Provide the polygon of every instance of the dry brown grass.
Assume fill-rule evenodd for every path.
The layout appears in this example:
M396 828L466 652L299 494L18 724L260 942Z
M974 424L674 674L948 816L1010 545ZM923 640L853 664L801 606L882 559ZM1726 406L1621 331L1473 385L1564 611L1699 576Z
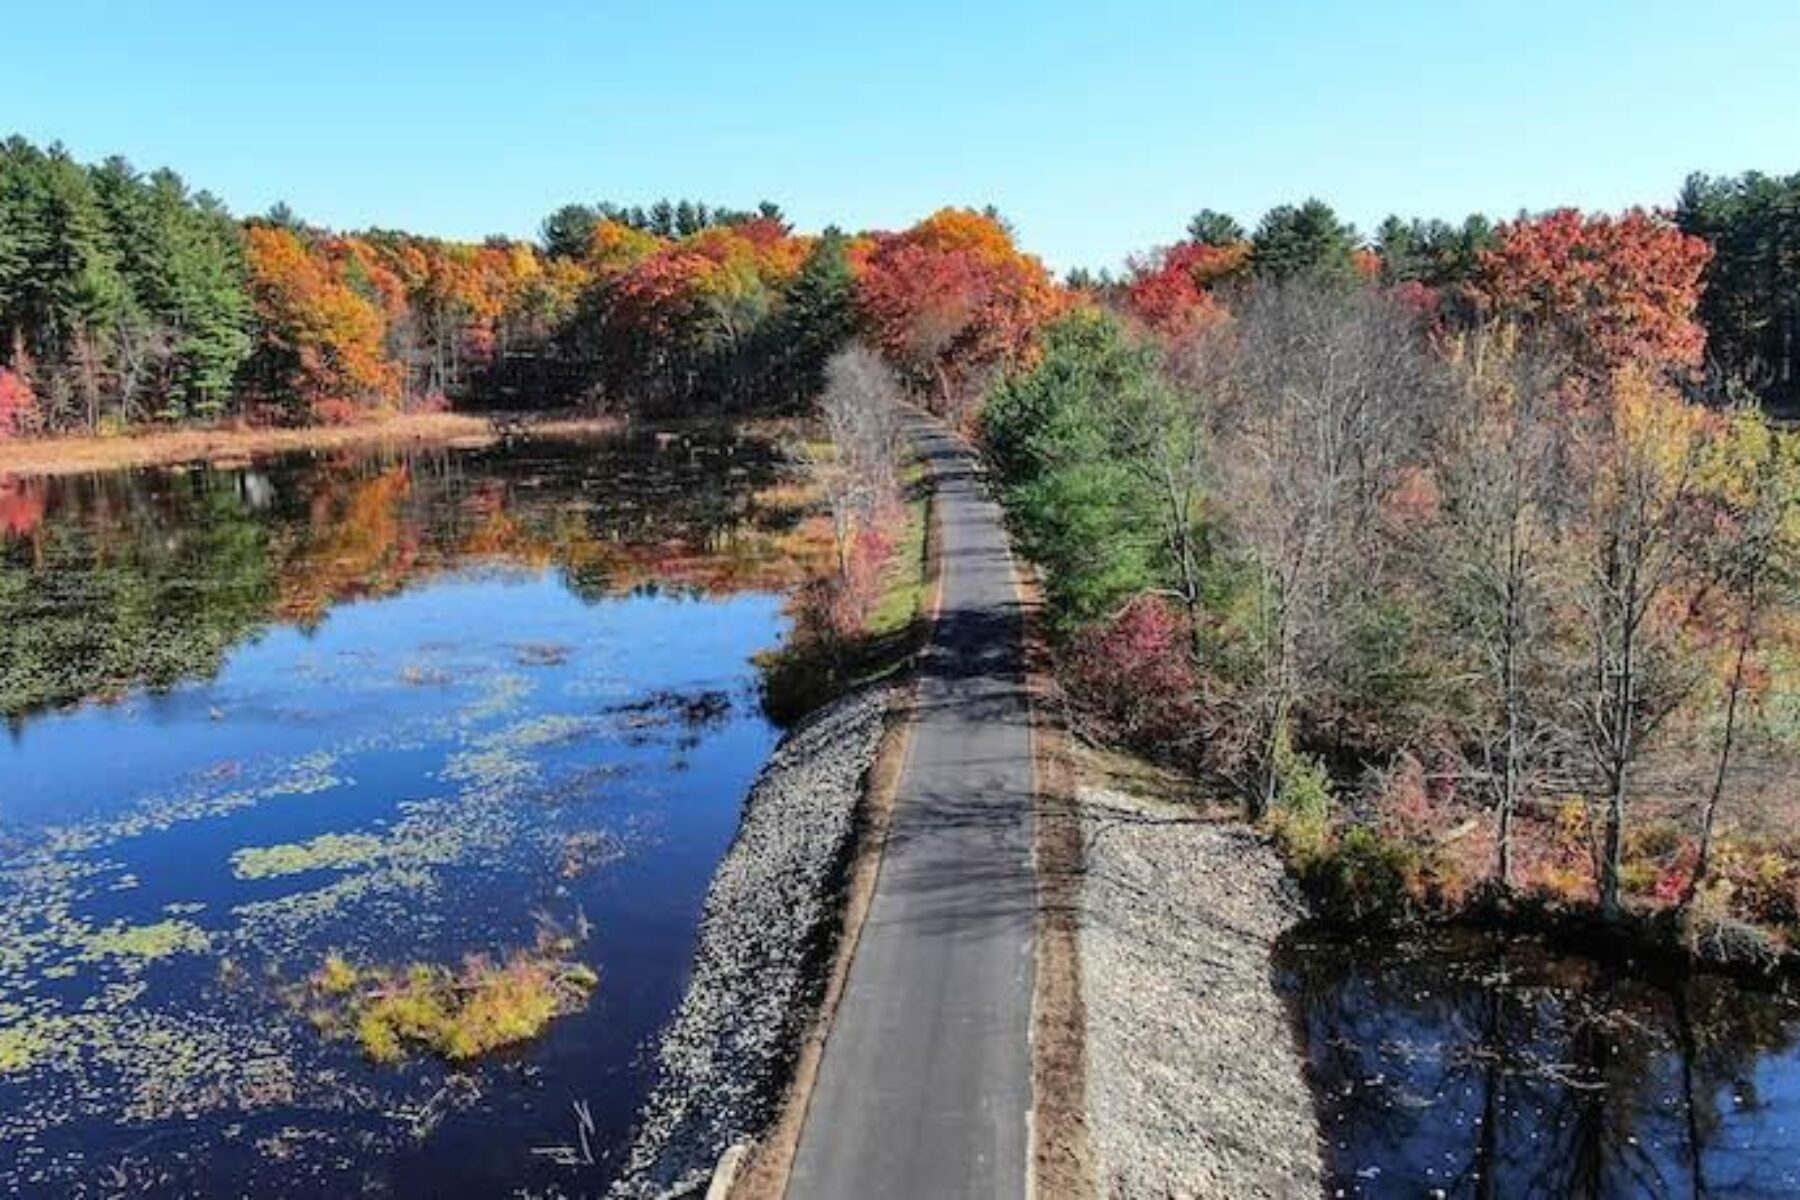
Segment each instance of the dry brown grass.
M130 467L200 462L229 463L269 454L303 450L325 450L377 445L437 444L481 447L498 439L491 420L487 415L466 413L419 413L389 415L350 425L294 428L215 427L143 431L113 436L75 435L40 439L0 440L0 475L70 475ZM581 418L533 423L530 433L554 436L604 432L620 427L613 418Z

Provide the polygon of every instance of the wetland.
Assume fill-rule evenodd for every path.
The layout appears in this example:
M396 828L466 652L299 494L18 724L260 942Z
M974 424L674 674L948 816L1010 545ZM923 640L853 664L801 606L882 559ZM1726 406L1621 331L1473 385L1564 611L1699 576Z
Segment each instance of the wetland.
M707 883L734 835L745 793L777 741L756 662L787 634L789 595L825 561L796 494L796 470L775 441L725 428L518 441L477 448L365 449L0 483L0 974L0 1191L47 1195L593 1194L605 1189L653 1078L655 1037L680 1002Z

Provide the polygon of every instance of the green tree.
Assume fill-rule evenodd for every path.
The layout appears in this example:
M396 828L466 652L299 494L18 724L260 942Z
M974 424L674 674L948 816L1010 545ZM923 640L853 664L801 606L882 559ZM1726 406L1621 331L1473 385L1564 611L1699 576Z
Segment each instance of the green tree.
M1144 472L1133 468L1116 414L1161 406L1158 390L1164 388L1155 347L1130 335L1116 317L1085 307L1055 321L1044 331L1041 357L1031 369L1004 378L993 391L982 416L984 441L1027 554L1043 568L1053 622L1063 630L1105 616L1128 596L1173 582L1157 518L1159 498Z
M90 428L98 424L109 387L110 352L130 312L131 298L112 247L105 213L90 175L59 146L44 152L15 136L0 155L0 204L10 231L5 277L0 279L0 318L14 332L13 342L34 358L46 387L42 388L51 421L83 420Z
M1341 221L1326 203L1310 198L1298 207L1285 205L1274 208L1264 215L1252 240L1254 266L1259 274L1279 281L1301 276L1349 280L1354 274L1353 252L1358 248L1358 234L1353 226Z
M1372 245L1382 261L1382 282L1393 283L1421 280L1427 272L1422 233L1422 222L1415 220L1409 223L1394 215L1388 215L1377 228Z
M804 404L821 392L826 362L851 339L856 327L855 284L846 253L847 238L834 226L823 233L786 290L777 319L768 326L777 343L772 349L781 364L780 385L790 403Z
M1748 380L1767 402L1790 410L1800 405L1800 174L1774 178L1753 172L1738 177L1714 178L1696 174L1686 181L1675 216L1683 231L1706 238L1715 251L1705 273L1699 313L1707 328L1709 353L1728 375Z
M1246 234L1242 225L1229 215L1206 207L1198 213L1188 222L1187 231L1189 240L1202 245L1221 247L1238 244L1245 240Z
M116 157L94 170L95 187L106 214L113 247L132 299L131 314L118 345L121 404L128 406L140 385L148 389L156 414L167 419L215 415L225 408L234 374L249 352L250 309L240 228L214 199L204 193L191 197L179 175L163 169L145 179Z
M580 204L568 204L557 209L543 221L540 231L540 238L545 253L553 258L578 260L585 256L601 214L593 207Z

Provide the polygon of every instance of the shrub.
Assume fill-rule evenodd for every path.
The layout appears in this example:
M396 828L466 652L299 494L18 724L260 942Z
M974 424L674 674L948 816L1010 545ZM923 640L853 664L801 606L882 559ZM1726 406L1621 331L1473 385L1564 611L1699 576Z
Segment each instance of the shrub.
M364 409L349 399L334 396L321 398L313 401L310 407L312 420L318 424L339 426L355 424L364 418Z
M1355 826L1345 831L1335 844L1312 862L1303 875L1319 909L1335 917L1354 922L1383 922L1399 918L1411 908L1411 881L1420 875L1419 851L1368 826Z
M1460 801L1446 771L1431 773L1417 755L1403 752L1386 770L1377 774L1372 813L1374 826L1384 840L1416 848L1412 869L1404 886L1411 900L1440 909L1459 909L1492 874L1495 852L1492 814Z
M1277 736L1273 754L1275 793L1269 816L1270 829L1288 856L1303 870L1327 852L1333 798L1329 775L1320 761L1295 749L1287 732L1284 728Z
M36 399L29 381L23 375L0 366L0 439L34 432L38 418Z
M593 969L540 952L518 952L501 964L479 956L467 959L459 970L419 962L399 970L378 968L359 971L338 955L330 955L309 980L303 1000L315 1025L327 1032L347 1032L374 1063L392 1063L420 1050L457 1063L536 1038L555 1017L581 1009L599 980Z
M1125 744L1157 757L1187 764L1200 727L1199 684L1191 653L1191 628L1185 616L1175 605L1159 597L1139 596L1112 619L1084 628L1072 638L1061 661L1071 694Z

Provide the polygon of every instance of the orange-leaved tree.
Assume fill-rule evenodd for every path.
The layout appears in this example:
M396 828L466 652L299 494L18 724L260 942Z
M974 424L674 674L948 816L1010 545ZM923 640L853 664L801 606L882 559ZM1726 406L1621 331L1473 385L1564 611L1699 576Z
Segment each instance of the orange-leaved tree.
M270 225L254 225L246 231L246 256L256 313L264 337L253 374L272 397L298 410L297 415L346 415L354 408L389 401L399 393L400 369L384 352L385 319L381 306L351 285L343 268L327 250L292 230Z
M987 373L1023 358L1041 326L1068 303L1037 258L1018 251L1007 228L994 216L965 209L943 209L901 233L877 235L866 254L859 256L859 303L871 340L915 383L929 388L943 413L955 420L967 418Z

